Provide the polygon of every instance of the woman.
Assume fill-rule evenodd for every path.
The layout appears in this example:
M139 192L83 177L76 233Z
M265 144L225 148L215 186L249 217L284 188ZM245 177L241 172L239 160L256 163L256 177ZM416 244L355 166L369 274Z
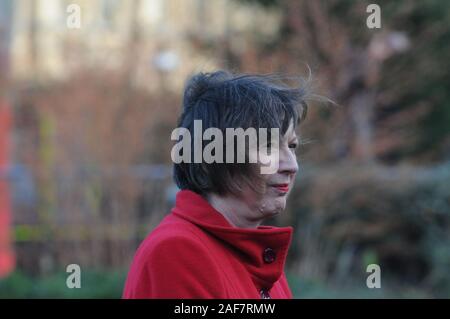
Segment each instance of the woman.
M293 185L298 168L295 153L298 141L294 130L306 115L305 93L303 89L289 87L274 76L244 75L235 75L222 71L194 75L186 85L183 102L183 110L178 126L195 135L194 120L202 122L202 134L212 127L226 135L227 128L256 129L258 143L254 145L249 141L244 149L244 163L237 160L241 154L236 145L215 136L214 141L224 144L226 154L212 154L223 159L232 154L228 160L204 161L194 160L195 141L190 142L192 147L184 148L181 155L186 161L174 160L174 180L181 190L177 193L175 207L143 242L135 255L125 286L123 298L293 298L285 276L284 267L292 236L292 227L280 227L260 226L264 220L274 217L285 209L287 197ZM268 165L267 159L277 157L276 169L269 174L263 174L261 168ZM270 130L269 142L265 144L260 129L269 128L278 130L279 137ZM202 139L202 148L213 142ZM269 153L257 153L268 146ZM263 154L256 162L249 160Z

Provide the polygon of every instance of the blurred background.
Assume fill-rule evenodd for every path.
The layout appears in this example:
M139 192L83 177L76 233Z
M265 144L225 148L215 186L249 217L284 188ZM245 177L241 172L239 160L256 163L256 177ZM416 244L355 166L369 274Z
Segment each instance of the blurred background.
M238 72L260 73L277 72L308 77L311 69L313 92L331 99L335 104L311 100L307 120L299 128L303 143L298 153L300 171L287 211L269 224L294 227L295 231L286 270L295 298L425 298L450 298L450 1L376 1L381 9L381 28L369 29L366 24L369 1L217 0L0 0L0 297L9 298L120 298L129 264L139 243L170 210L177 190L171 178L170 137L181 108L181 95L184 82L191 73L222 68ZM66 288L66 266L75 263L81 266L81 289ZM368 289L366 266L375 263L381 266L381 289ZM81 18L78 28L76 20L77 8Z

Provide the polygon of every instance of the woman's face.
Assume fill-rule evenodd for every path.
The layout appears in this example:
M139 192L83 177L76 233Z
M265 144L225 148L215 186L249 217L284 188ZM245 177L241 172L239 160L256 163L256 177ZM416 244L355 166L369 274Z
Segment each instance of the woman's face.
M298 165L295 152L298 142L292 123L291 124L285 134L281 137L279 143L279 163L277 171L272 174L262 174L263 192L262 194L256 192L249 187L245 188L241 197L254 213L254 218L268 218L274 216L284 210L286 206L286 201L295 181L295 176L298 170Z

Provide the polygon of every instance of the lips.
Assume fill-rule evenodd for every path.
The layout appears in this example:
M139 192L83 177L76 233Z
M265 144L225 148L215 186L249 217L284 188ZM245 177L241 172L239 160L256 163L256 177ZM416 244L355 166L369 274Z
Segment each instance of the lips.
M277 190L281 192L286 193L289 191L289 184L285 183L286 184L275 184L271 186L275 188L277 189Z

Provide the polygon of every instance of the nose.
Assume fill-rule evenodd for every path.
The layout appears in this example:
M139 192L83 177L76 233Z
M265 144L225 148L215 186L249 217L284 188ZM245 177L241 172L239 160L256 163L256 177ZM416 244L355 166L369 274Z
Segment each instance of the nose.
M292 149L287 148L283 148L283 150L280 150L279 165L278 173L283 174L293 175L297 173L298 169L299 169L297 159L295 153L290 150Z

